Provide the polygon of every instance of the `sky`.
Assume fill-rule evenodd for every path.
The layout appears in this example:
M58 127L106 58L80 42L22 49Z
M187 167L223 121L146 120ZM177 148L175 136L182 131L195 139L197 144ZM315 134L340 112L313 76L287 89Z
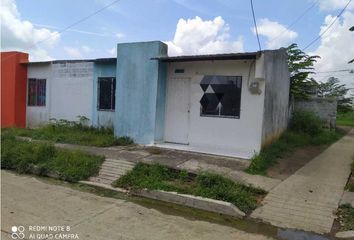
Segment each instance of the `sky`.
M78 59L112 57L116 56L116 43L159 40L168 44L169 55L181 55L223 53L253 51L259 50L249 0L122 0L63 32L60 31L109 4L115 0L0 0L1 37L1 51L9 51L13 50L29 52L31 61L38 61L56 59ZM354 69L354 64L347 64L348 61L354 58L354 32L350 32L349 28L354 25L354 1L350 3L340 18L326 32L327 28L349 0L296 0L291 1L277 0L253 0L260 41L262 49L274 49L287 46L292 43L297 43L300 48L304 48L322 33L326 31L320 39L304 50L309 54L322 56L316 64L316 80L324 81L331 76L337 77L349 87L354 87L354 74L347 71L327 72L348 69Z

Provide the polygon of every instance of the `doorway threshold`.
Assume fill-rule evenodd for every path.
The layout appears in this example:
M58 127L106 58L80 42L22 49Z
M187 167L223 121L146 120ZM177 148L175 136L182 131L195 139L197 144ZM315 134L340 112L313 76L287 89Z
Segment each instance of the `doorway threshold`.
M176 150L206 154L219 156L236 158L245 160L249 160L252 156L253 154L246 152L231 150L220 149L203 147L197 146L193 146L186 144L182 144L166 142L159 142L152 145L161 148L167 149Z

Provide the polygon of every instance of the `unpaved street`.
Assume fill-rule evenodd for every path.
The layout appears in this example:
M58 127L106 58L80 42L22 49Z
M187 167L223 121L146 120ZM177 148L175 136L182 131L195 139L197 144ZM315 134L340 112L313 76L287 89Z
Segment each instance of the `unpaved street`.
M271 239L262 235L245 232L229 226L225 226L205 221L193 220L179 216L166 214L152 208L148 208L126 200L102 197L89 193L41 181L31 176L17 175L7 171L1 171L2 200L1 213L2 220L1 233L1 239L11 239L11 233L23 233L26 239L59 239L59 237L66 237L66 239L109 239L115 240L136 239L201 239L205 240L226 239L250 240L255 239ZM25 228L17 228L21 225ZM17 229L12 228L15 225Z

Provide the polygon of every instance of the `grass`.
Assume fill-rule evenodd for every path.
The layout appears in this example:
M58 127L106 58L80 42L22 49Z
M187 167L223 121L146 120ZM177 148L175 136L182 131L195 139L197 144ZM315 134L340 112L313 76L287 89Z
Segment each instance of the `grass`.
M343 133L336 131L331 131L325 130L320 133L313 136L305 133L301 133L289 130L287 130L279 139L270 145L262 149L260 153L255 155L251 160L251 164L246 170L247 173L254 174L266 175L267 169L272 166L276 163L278 158L282 157L286 152L290 152L296 149L304 146L313 145L320 145L329 144L334 142L340 139L343 135Z
M15 136L8 132L4 132L1 137L1 168L6 169L13 170L19 173L35 173L39 175L45 175L50 172L54 172L58 174L61 179L72 182L88 179L89 177L97 174L104 159L103 157L93 155L85 154L79 151L59 150L55 148L52 144L44 143L33 143L33 142L17 140Z
M142 163L138 163L132 170L113 183L113 186L136 190L141 189L173 191L184 194L188 194L230 202L246 213L249 212L257 207L257 199L265 194L265 191L255 188L236 183L222 176L215 174L204 172L198 175L199 176L190 175L185 171L174 170L158 164L150 165Z
M347 204L344 204L339 207L337 211L337 217L339 222L341 226L340 229L341 231L345 231L354 230L354 209L351 205Z
M346 189L351 192L354 192L354 178L351 176L354 176L354 161L353 162L351 165L351 175L347 184ZM352 159L354 160L354 158Z
M116 138L113 133L113 130L109 128L100 128L90 127L80 123L81 122L68 121L60 120L62 121L57 121L36 129L18 129L14 128L8 129L2 129L6 132L11 132L19 136L28 137L38 140L44 140L56 142L74 144L91 146L104 147L119 145L129 145L134 143L129 137L124 137Z
M251 174L255 174L266 175L267 169L275 164L278 158L282 157L286 153L305 146L314 145L323 145L330 144L340 139L344 134L338 130L332 131L323 128L321 119L312 112L304 111L298 111L293 113L293 115L288 128L279 139L263 149L251 159L251 164L245 171Z
M342 112L337 113L337 121L336 119L337 125L350 126L354 126L354 110L350 110L352 111Z

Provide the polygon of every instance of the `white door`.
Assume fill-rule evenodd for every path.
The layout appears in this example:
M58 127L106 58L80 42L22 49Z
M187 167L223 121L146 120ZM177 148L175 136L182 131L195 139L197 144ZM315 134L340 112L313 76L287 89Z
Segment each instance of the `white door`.
M165 142L177 143L184 144L188 144L189 124L190 100L190 78L169 78L167 84L167 92L166 99L167 97L166 107L165 130Z

